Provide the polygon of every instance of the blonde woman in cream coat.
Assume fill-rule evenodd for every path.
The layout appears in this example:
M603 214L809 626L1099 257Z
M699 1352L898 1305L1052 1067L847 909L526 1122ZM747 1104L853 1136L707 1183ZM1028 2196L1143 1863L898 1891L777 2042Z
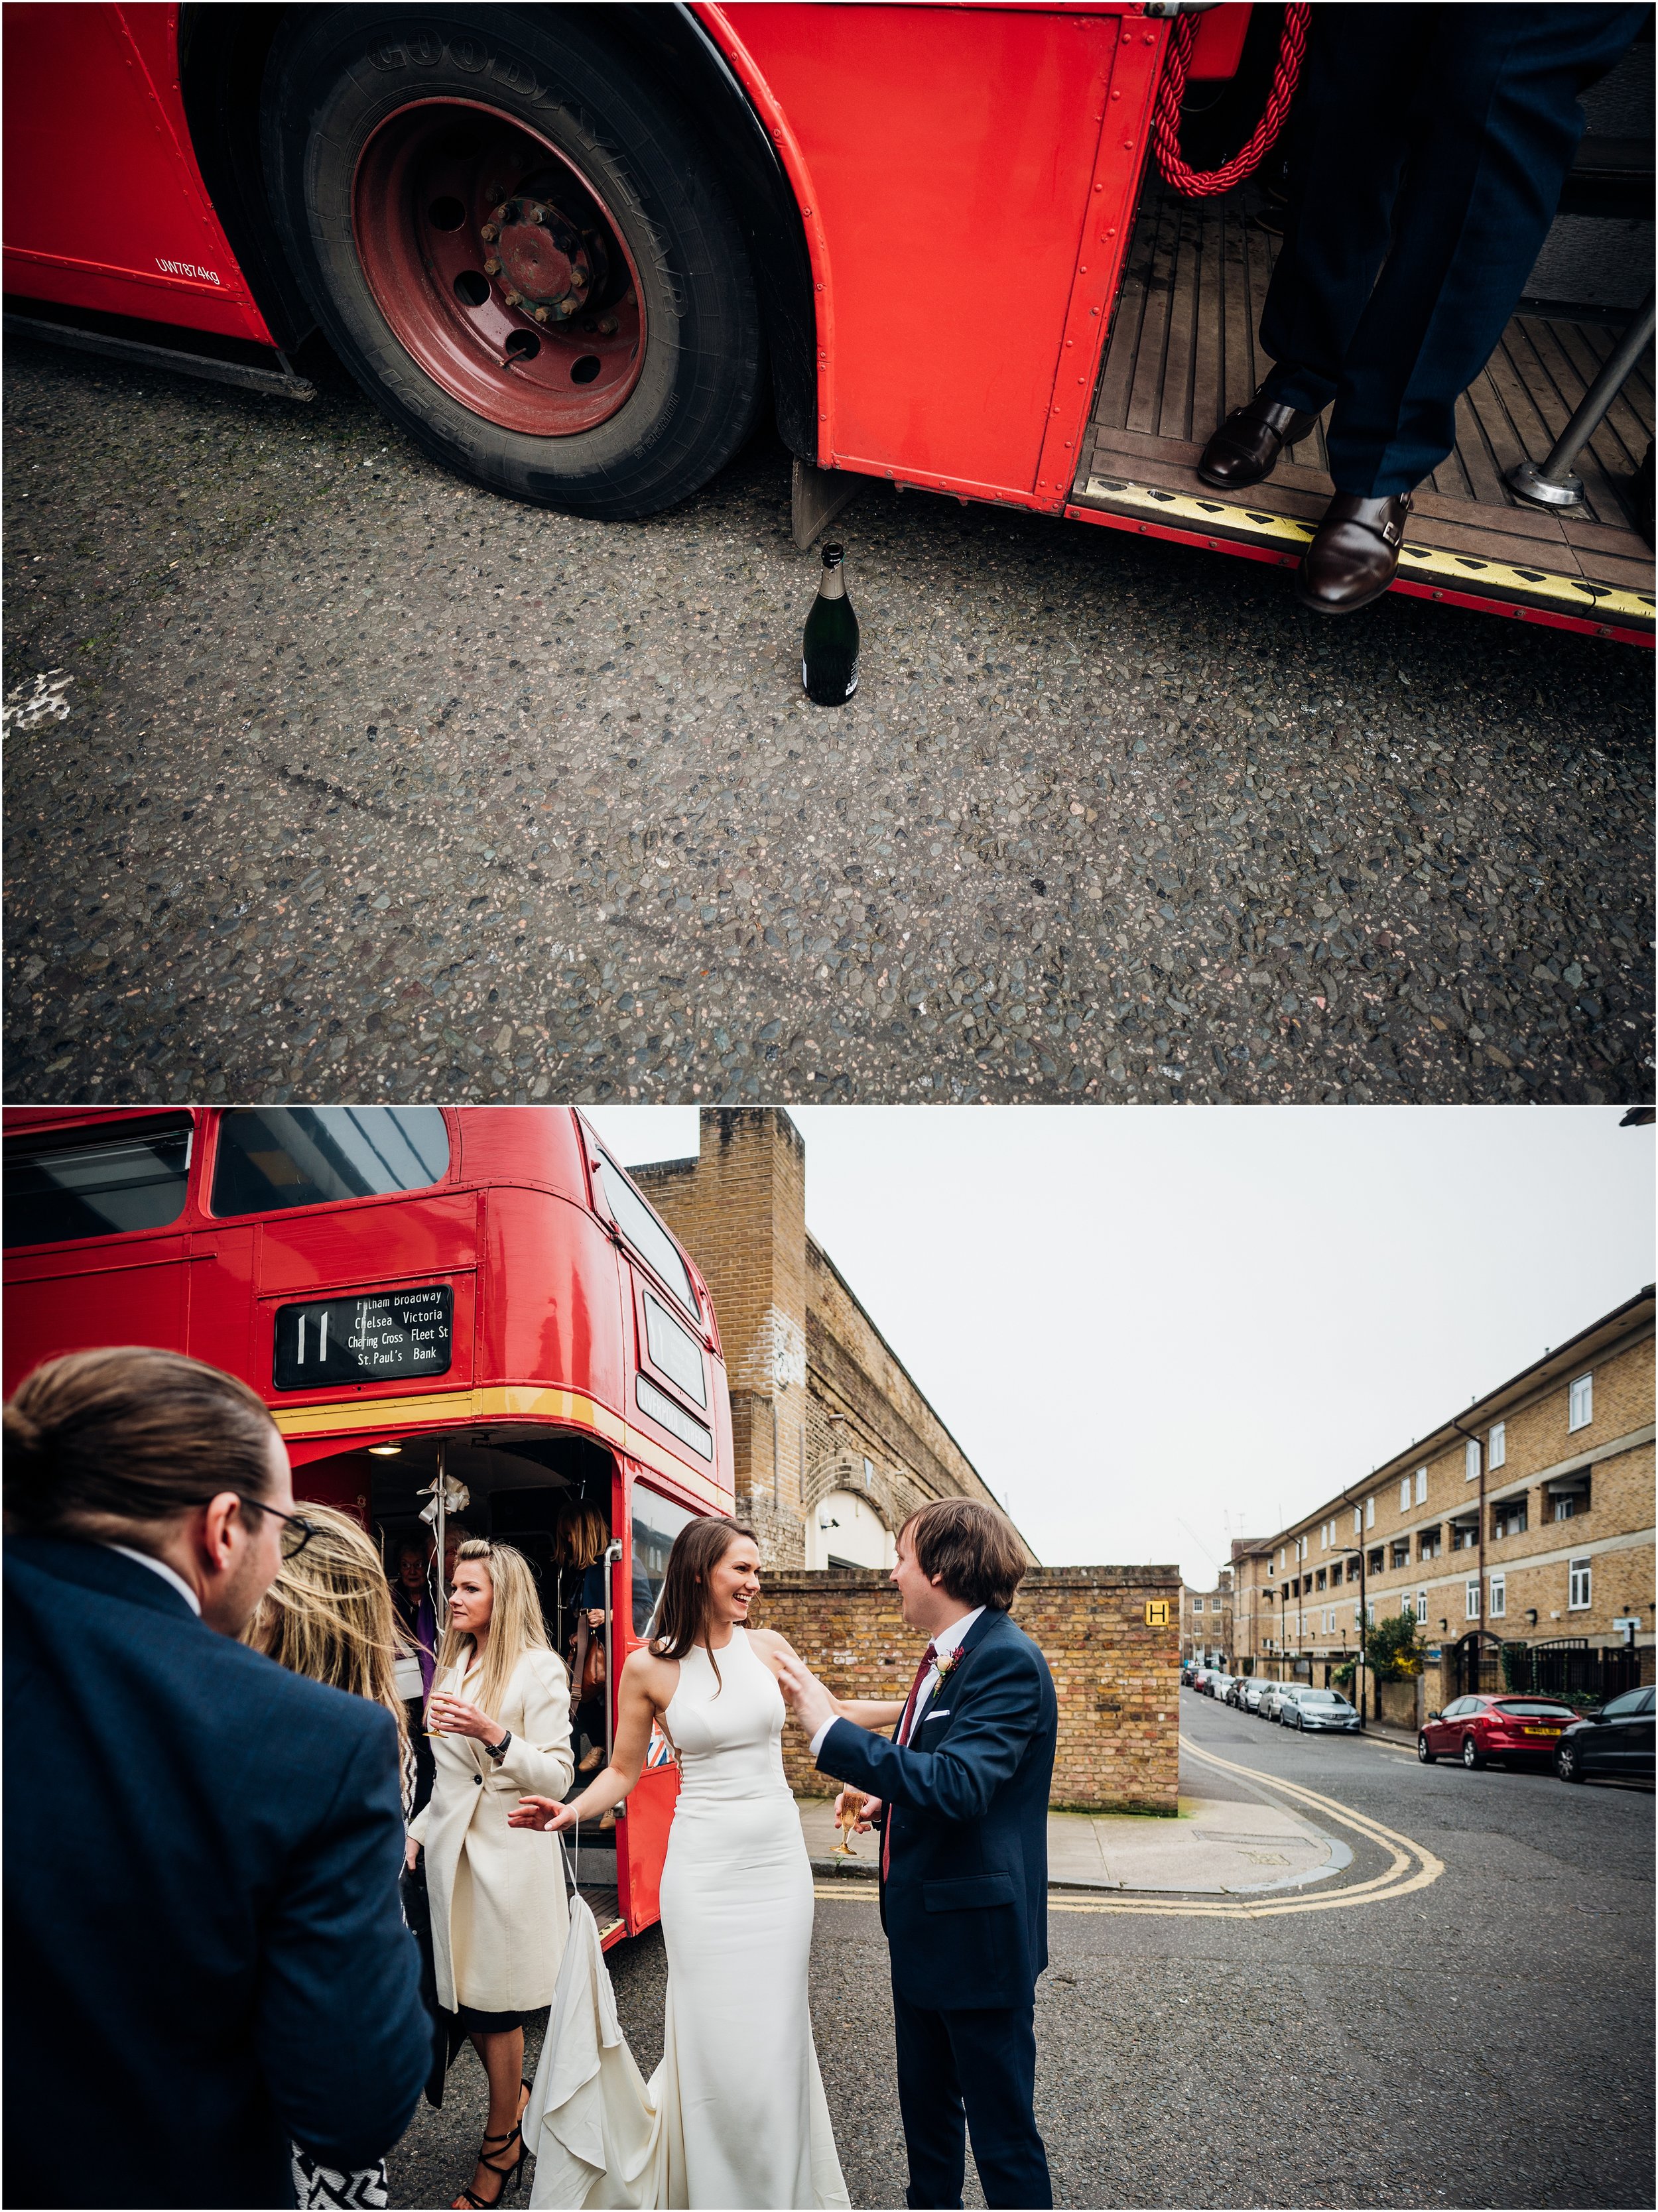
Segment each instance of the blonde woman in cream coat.
M460 1546L454 1566L448 1626L427 1712L436 1767L431 1800L410 1825L409 1863L424 1848L438 2001L469 2033L489 2076L489 2118L472 2182L454 2200L454 2212L497 2205L522 2166L523 2026L548 2010L566 1941L568 1914L562 1866L552 1838L509 1828L507 1817L527 1791L562 1798L573 1777L569 1681L562 1662L548 1645L534 1582L521 1553L473 1539Z

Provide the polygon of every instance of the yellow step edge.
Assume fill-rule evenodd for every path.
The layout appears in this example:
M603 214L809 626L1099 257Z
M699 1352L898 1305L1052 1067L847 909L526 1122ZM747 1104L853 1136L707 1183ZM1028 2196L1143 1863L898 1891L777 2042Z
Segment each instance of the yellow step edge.
M1655 596L1547 570L1454 554L1407 541L1401 550L1401 574L1442 581L1446 586L1467 591L1492 590L1600 618L1610 614L1651 625L1658 608ZM1091 475L1078 503L1094 502L1169 525L1212 531L1299 552L1312 538L1316 526L1289 517L1116 478Z

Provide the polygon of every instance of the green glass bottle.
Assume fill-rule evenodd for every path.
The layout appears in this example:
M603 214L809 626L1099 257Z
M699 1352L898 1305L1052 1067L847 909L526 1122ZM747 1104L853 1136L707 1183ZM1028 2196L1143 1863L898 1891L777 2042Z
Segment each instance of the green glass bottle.
M840 544L826 544L822 550L823 570L818 592L803 629L802 683L808 696L817 705L837 706L850 699L858 686L859 627L845 589L843 566L844 550Z

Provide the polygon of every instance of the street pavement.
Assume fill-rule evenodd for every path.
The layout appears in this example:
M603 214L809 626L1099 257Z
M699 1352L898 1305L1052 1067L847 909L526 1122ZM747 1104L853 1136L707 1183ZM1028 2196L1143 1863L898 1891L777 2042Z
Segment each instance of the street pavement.
M498 500L456 482L411 447L325 362L309 406L118 368L13 340L6 359L7 1043L13 1099L439 1098L1645 1101L1650 1097L1650 658L1634 649L1399 598L1339 623L1297 613L1287 575L1249 562L871 484L838 526L863 639L861 690L838 711L802 702L798 645L818 567L788 536L789 460L769 431L686 507L637 525L600 526Z
M1418 1766L1407 1743L1301 1736L1182 1692L1183 1796L1308 1816L1351 1847L1351 1862L1330 1881L1268 1898L1053 1895L1050 1967L1038 1990L1039 2112L1062 2206L1649 2207L1653 2202L1653 1791L1648 1784L1562 1785L1548 1773ZM905 2175L895 2091L885 1947L866 1885L820 1882L811 1996L819 2056L851 2202L861 2208L901 2204ZM446 2204L466 2172L481 2124L480 2075L469 2052L457 2063L443 2116L423 2112L392 2161L394 2205ZM619 2013L645 2071L660 2057L664 1966L659 1930L610 1954ZM764 1974L766 1960L736 1953L734 1976Z

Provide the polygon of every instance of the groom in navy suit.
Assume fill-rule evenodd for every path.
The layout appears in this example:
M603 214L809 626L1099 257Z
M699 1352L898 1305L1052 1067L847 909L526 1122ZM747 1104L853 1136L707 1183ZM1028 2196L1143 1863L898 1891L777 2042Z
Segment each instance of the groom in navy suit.
M1057 1733L1057 1698L1044 1656L1008 1615L1027 1560L1010 1523L987 1504L952 1497L923 1506L900 1530L893 1577L908 1626L930 1639L891 1741L838 1717L829 1692L798 1660L783 1662L783 1683L820 1768L873 1794L864 1816L881 1820L881 1909L891 1952L899 2098L909 2160L909 2207L961 2205L966 2130L989 2207L1051 2207L1051 2185L1034 2113L1033 1984L1046 1965L1046 1818Z

